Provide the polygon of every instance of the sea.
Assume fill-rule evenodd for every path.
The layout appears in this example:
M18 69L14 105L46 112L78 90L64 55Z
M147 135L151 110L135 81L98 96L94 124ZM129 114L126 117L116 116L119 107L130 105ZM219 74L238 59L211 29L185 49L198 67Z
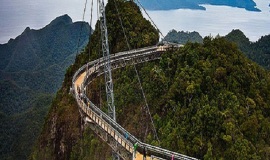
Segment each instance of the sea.
M165 11L147 11L151 18L157 26L164 36L171 30L174 29L178 31L186 31L190 32L195 31L199 32L203 36L213 36L220 35L222 36L228 34L233 29L241 29L251 41L257 41L261 36L270 34L270 0L255 0L257 7L263 11L261 12L253 12L238 8L225 6L202 5L206 8L206 11L200 10L181 9ZM10 38L15 38L23 32L26 27L30 27L32 29L40 29L44 27L57 17L62 15L67 14L75 21L85 21L90 23L91 8L93 7L92 16L93 14L92 27L94 27L97 19L97 4L95 1L92 7L91 6L91 0L22 0L0 0L0 45L8 42ZM148 18L144 12L144 16L148 19Z

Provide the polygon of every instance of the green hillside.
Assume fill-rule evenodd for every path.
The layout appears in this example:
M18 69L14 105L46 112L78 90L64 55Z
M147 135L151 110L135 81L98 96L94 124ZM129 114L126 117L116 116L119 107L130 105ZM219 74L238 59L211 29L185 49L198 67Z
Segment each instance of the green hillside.
M249 40L244 34L241 30L235 29L237 30L232 30L229 34L225 36L225 38L237 44L241 51L246 54L248 58L249 58L260 65L269 70L270 68L270 35L266 35L261 37L258 41L254 42L250 42Z
M160 140L161 140L161 146L168 149L202 159L269 159L269 153L270 113L270 73L250 60L242 53L241 53L236 45L227 41L223 38L213 38L205 37L203 44L193 43L188 43L178 51L174 52L169 52L163 55L160 61L152 62L139 65L139 72L141 79ZM158 145L157 139L153 138L153 133L148 114L143 102L141 93L135 74L133 67L126 67L125 69L121 69L114 72L114 84L117 113L118 122L136 136L143 141L154 145ZM96 91L99 95L99 80L91 86L92 91ZM94 101L98 96L89 93Z
M47 114L50 105L56 92L61 85L67 67L73 63L78 49L81 50L88 43L90 28L88 24L84 22L79 22L73 23L71 19L68 15L58 17L45 27L39 30L35 30L28 28L19 36L15 39L10 40L8 43L0 45L0 88L1 92L0 97L0 141L0 159L20 159L25 160L31 152L32 147L41 131L42 125L44 122L44 118ZM77 42L81 33L82 34L80 43Z
M66 73L62 87L58 92L53 102L41 135L34 151L31 156L31 159L89 159L93 160L108 159L111 155L111 151L105 143L95 137L91 130L82 128L81 120L75 99L69 93L73 75L77 69L90 60L93 60L102 55L101 51L99 23L97 22L95 30L91 37L90 52L90 58L89 55L89 47L86 48L84 52L77 56L74 64L69 67ZM137 48L154 45L158 42L159 38L157 30L143 17L139 8L133 1L117 0L116 1L125 31L131 48ZM109 42L111 54L121 51L128 50L124 36L115 7L114 1L109 1L106 7L106 12L107 26L109 34Z
M172 42L180 44L184 44L188 42L195 42L202 43L203 39L201 35L197 32L194 31L192 32L177 31L173 29L174 30L172 30L165 36L163 40L165 41Z
M141 64L137 66L158 134L161 143L161 147L202 159L270 159L269 139L270 131L270 73L265 70L247 58L236 45L222 38L205 37L202 44L196 43L188 43L177 51L169 51L163 55L161 59L150 63ZM83 127L75 100L69 93L72 77L76 70L88 61L97 58L100 52L100 43L90 43L90 58L88 50L77 56L74 64L67 70L62 87L58 92L53 102L41 135L34 151L30 159L87 159L91 160L110 159L111 151L105 143L96 137L91 130ZM142 141L155 145L159 144L153 136L153 132L137 80L135 72L132 66L113 71L113 77L117 115L117 122ZM119 9L123 19L132 48L153 45L158 41L158 32L141 15L138 8L133 2L118 0ZM109 1L106 8L108 31L112 30L109 39L112 54L126 48L124 38L114 6L114 1ZM97 104L106 109L104 90L103 77L92 82L88 95ZM100 33L97 28L92 37L92 42L100 42ZM145 29L149 31L144 33ZM96 28L99 26L97 22Z
M150 77L148 77L144 87L151 103L155 121L161 141L161 146L182 153L202 159L218 159L222 158L227 159L269 159L269 131L270 118L269 120L270 94L270 74L253 62L249 60L238 50L237 46L221 38L212 39L207 36L202 44L194 44L190 43L186 45L177 52L173 53L168 53L163 56L159 64L156 65L143 72L150 73ZM155 143L150 136L149 142Z

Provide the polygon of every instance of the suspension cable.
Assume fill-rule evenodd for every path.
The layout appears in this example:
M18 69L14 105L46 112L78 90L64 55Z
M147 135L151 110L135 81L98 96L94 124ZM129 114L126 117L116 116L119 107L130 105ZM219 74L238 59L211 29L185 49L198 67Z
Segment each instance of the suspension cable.
M79 47L82 33L83 24L82 22L80 30L79 37L77 45L77 56L79 53ZM87 4L87 0L85 2L83 14L82 21L84 21L86 9Z
M90 60L90 47L91 39L92 35L91 37L92 32L91 34L92 30L92 20L93 6L93 0L92 0L91 5L91 10L90 23L90 28L89 41L89 48L88 46L89 54L89 62Z
M160 30L154 22L146 10L140 2L141 1L137 0L138 3L144 11L152 23L161 35L164 39L164 36Z
M114 1L114 2L117 13L121 26L121 27L123 31L124 36L128 47L128 50L131 50L130 43L129 45L128 39L126 34L125 29L123 25L122 19L119 12L117 5L115 0Z
M149 107L145 94L144 90L143 89L139 75L137 70L136 65L134 61L134 58L133 60L133 64L132 62L135 71L136 73L137 79L139 83L140 89L141 89L144 100L148 113L150 117L151 123L152 124L154 133L156 138L157 138L159 144L160 146L160 141L158 137L157 133L152 117ZM123 30L127 45L129 50L131 50L130 45L127 38L124 27L122 21L121 16L120 16L118 8L115 0L114 1L117 12L120 22L122 29Z
M99 107L101 110L102 106L102 100L101 89L102 91L101 84L101 78L99 78ZM98 59L99 57L98 65L100 65L101 59L101 43L102 39L100 37L100 41L98 43ZM99 0L97 2L97 15L99 18ZM101 32L99 32L99 29L96 29L98 36L102 37L101 36Z

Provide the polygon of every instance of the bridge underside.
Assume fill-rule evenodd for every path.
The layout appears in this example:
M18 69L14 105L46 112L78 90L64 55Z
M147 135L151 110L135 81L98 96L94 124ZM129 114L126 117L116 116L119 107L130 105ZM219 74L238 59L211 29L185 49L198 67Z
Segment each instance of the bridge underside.
M119 144L112 135L109 134L103 129L98 125L95 123L88 123L87 126L89 126L95 133L97 135L113 149L115 153L116 153L122 158L125 160L131 160L132 158L132 153L122 146L120 145Z

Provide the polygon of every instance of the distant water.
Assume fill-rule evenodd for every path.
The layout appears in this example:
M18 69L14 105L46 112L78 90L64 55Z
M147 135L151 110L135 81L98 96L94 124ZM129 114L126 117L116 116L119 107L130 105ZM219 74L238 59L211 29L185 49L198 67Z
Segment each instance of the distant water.
M222 36L227 34L233 29L239 29L243 31L248 38L252 41L257 41L261 36L270 34L270 9L269 4L270 0L254 0L257 4L258 8L262 10L262 12L251 12L244 9L235 8L226 6L221 6L203 5L206 9L206 11L194 10L183 10L183 9L167 11L153 11L149 12L150 16L165 36L168 32L168 30L175 29L179 31L183 30L186 31L198 31L202 36L206 36L210 35L215 36L218 34Z
M253 41L255 41L263 35L270 34L270 8L269 6L270 0L254 0L262 11L263 12L251 12L241 9L223 6L218 6L204 5L207 9L206 11L196 10L182 10L160 11L148 11L151 17L165 36L171 29L190 31L198 31L201 35L205 36L210 34L214 36L218 34L225 35L233 29L240 29ZM75 21L81 21L83 18L83 12L85 0L9 0L0 0L0 44L6 43L10 38L14 38L21 34L26 27L30 27L32 29L40 29L46 25L55 18L66 13ZM86 11L85 21L90 22L90 0L88 0L87 13ZM93 12L95 21L96 20L96 2L94 5L95 11ZM94 26L95 22L94 22L92 26Z

